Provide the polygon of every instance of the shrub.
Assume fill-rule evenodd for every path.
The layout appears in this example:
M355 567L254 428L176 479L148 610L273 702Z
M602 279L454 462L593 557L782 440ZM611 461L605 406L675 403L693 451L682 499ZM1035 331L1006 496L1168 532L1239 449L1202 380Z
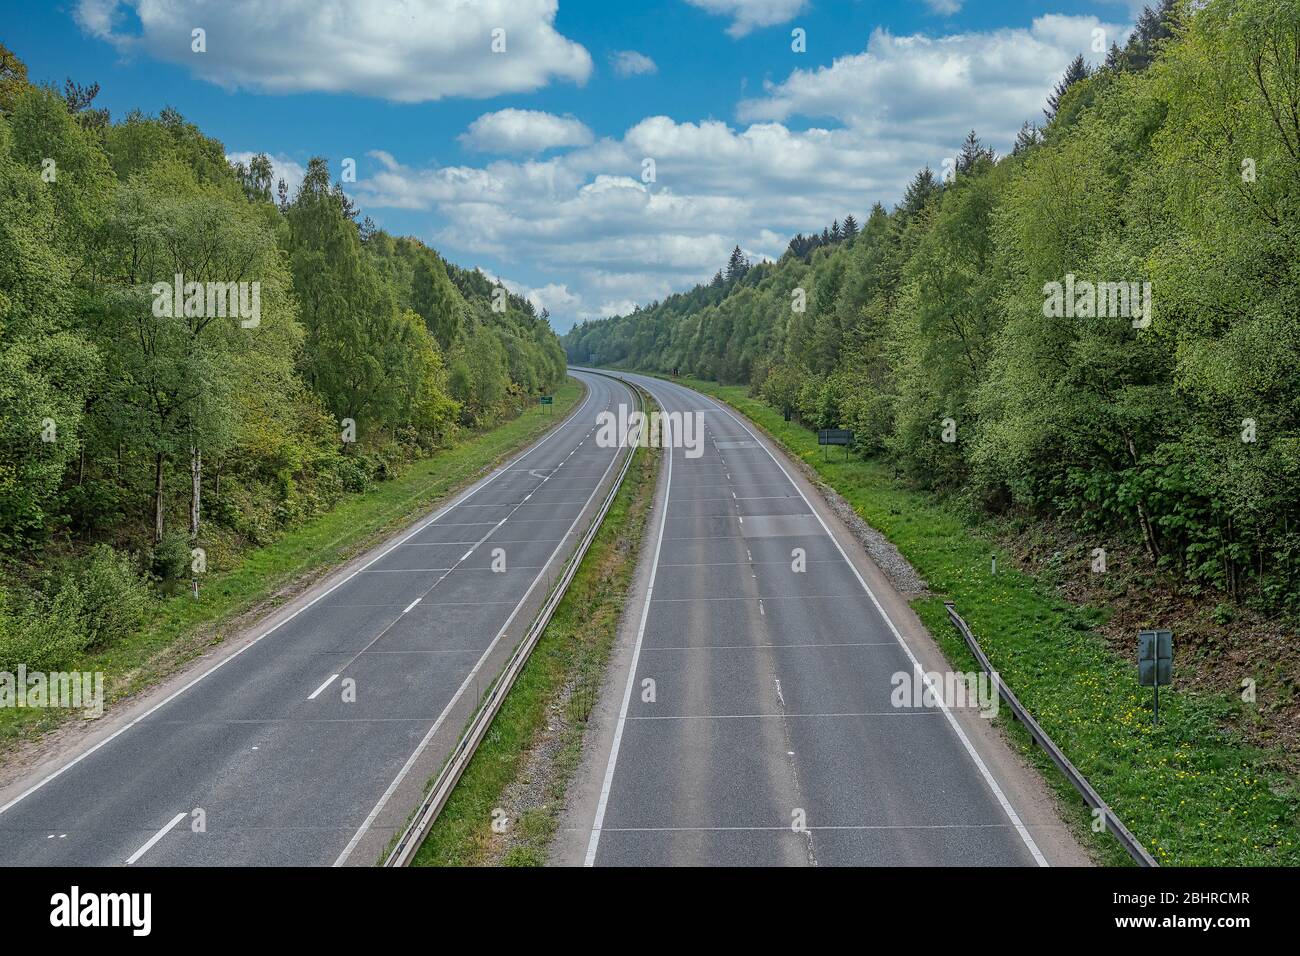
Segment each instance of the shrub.
M163 585L172 585L188 576L191 559L188 535L181 532L172 532L164 536L162 540L154 546L150 556L149 570L152 577Z
M21 599L0 589L0 670L15 671L20 664L31 670L60 670L85 651L102 648L125 637L140 624L148 598L144 581L135 573L128 558L105 545L96 546L77 568L67 574L52 595L35 592Z

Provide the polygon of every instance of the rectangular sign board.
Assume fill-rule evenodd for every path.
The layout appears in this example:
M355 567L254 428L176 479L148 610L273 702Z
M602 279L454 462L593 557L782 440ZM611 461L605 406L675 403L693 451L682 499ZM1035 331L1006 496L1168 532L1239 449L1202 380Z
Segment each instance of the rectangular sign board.
M841 445L846 446L852 444L854 437L854 431L843 429L823 429L818 431L818 443L821 445Z
M1167 630L1152 630L1139 632L1138 663L1140 686L1158 686L1170 684L1172 675L1172 632Z
M540 404L545 405L549 405L553 404L553 396L548 395L546 396L541 396L539 400Z

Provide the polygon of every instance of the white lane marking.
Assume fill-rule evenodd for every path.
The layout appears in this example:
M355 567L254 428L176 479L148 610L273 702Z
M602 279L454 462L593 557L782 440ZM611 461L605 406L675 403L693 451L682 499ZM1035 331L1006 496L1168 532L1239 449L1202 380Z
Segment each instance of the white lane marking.
M403 614L407 613L420 603L423 598L416 598L403 610ZM463 562L464 558L461 559Z
M345 584L445 515L468 500L575 422L592 397L592 389L588 388L586 397L569 419L555 428L534 445L488 476L475 486L419 524L389 547L356 570L302 606L285 618L185 684L173 693L56 770L52 772L0 807L0 814L4 813L165 706L219 669L237 658L252 647Z
M673 456L670 419L665 417L661 422L663 430L663 446L668 449L667 458L668 463L662 514L643 610L639 624L629 671L620 711L584 862L584 866L590 867L594 864L623 732L626 724L629 706L650 609L664 535L671 489Z
M900 710L886 712L839 712L817 713L787 713L783 712L765 713L719 714L655 715L632 715L627 719L641 721L676 720L682 721L695 720L790 719L836 719L874 717L889 718L898 717L941 716L941 711L937 709L921 710ZM784 707L784 699L779 701Z
M337 868L345 863L432 740L462 696L474 681L479 671L486 662L558 554L565 541L573 534L584 509L574 519L564 537L560 538L556 547L502 626L438 717L333 864ZM609 472L620 459L616 449L608 466L593 490L588 502L594 498ZM623 387L631 393L631 386L620 382Z
M313 700L334 682L340 675L337 673L331 676L326 680L306 699Z
M739 418L728 409L707 395L701 396L739 424L768 454L808 506L840 553L918 672L924 674L924 669L879 600L817 510L769 447ZM1025 826L944 700L928 678L923 678L935 696L942 711L996 799L1040 867L1047 867L1048 863Z
M934 830L995 829L1007 829L1011 824L896 824L894 825L846 825L806 826L807 830L815 831ZM657 827L608 827L609 832L625 833L658 832L794 832L789 824L775 826Z
M133 854L125 861L127 866L135 863L169 832L186 817L186 812L180 812Z

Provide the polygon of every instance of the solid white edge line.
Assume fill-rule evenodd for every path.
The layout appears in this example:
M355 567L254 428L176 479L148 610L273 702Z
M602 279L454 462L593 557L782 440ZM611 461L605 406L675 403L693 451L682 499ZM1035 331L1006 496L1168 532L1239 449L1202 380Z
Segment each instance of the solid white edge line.
M420 523L387 549L273 626L190 681L167 697L67 763L53 771L0 807L1 815L151 715L274 632L373 564L380 560L440 518L469 499L545 444L575 421L591 399L591 389L588 388L586 397L574 413L530 448L497 468L476 485Z
M589 867L594 865L610 791L635 679L655 583L668 510L672 476L672 447L670 421L664 417L660 422L665 434L665 440L661 441L661 446L666 446L668 464L663 505L653 561L622 702L584 861L584 866Z
M708 395L685 389L704 398L735 421L757 442L765 449L774 462L798 492L833 542L887 624L892 633L928 686L933 692L946 718L1024 843L1040 867L1048 867L1048 863L1016 812L942 697L927 678L919 660L831 530L798 484L794 481L768 445L739 418L728 409Z
M127 866L134 864L182 820L187 816L186 812L179 812L163 827L156 833L130 857L125 861Z
M503 625L428 731L333 864L337 868L345 863L426 748L485 663L565 543L569 538L586 508L584 506L528 588ZM588 500L588 506L595 497L609 472L619 460L618 449ZM625 383L619 382L626 388L632 388Z
M314 691L309 696L307 700L313 700L335 681L340 675L337 673L331 676L327 679Z

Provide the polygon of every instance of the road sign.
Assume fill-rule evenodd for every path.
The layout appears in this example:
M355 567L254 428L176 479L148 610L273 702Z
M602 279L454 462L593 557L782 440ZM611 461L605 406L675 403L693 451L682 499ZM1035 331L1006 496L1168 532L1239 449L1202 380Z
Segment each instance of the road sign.
M1139 633L1138 652L1138 668L1139 686L1153 686L1154 698L1153 723L1158 723L1159 694L1159 686L1172 684L1172 632L1168 630L1146 630Z
M540 404L545 405L553 405L553 396L549 395L545 396L541 396L539 400Z
M855 435L853 431L845 429L821 429L818 433L818 444L824 446L824 457L828 454L827 450L829 446L837 445L845 447L845 451L847 456L847 447L853 443Z
M593 367L598 365L600 363L598 361L599 357L598 353L589 353L589 360L588 364Z

